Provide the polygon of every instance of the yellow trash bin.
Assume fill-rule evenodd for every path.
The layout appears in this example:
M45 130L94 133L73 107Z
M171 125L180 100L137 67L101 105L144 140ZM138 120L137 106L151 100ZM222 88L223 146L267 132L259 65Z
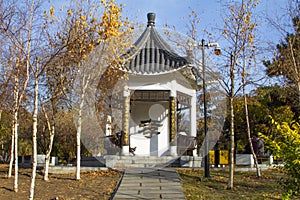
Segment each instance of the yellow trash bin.
M220 163L218 164L225 165L229 164L229 154L228 150L220 150L219 153L219 157L220 155L219 159Z
M214 150L210 150L209 153L209 163L210 165L214 165L215 163L215 151Z

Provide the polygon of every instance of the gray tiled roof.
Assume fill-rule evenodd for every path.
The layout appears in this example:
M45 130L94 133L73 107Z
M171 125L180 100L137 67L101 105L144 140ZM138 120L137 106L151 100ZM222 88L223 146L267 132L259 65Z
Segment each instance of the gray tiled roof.
M180 56L173 51L168 44L164 41L155 28L154 24L155 16L153 13L148 13L148 24L146 29L135 43L133 48L130 50L126 56L128 61L124 64L124 68L128 71L132 73L139 74L154 74L165 73L169 71L176 70L182 68L186 66L188 62L186 58Z

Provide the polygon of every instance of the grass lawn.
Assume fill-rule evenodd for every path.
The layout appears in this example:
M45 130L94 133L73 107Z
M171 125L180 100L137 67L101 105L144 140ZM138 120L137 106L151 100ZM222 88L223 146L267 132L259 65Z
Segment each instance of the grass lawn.
M227 186L229 173L228 170L219 170L211 169L210 172L211 178L207 180L203 180L204 174L203 169L199 170L200 169L191 170L193 169L178 169L178 172L183 180L183 187L185 194L188 200L196 200L205 199L209 200L214 199L229 200L237 199L242 200L277 199L281 199L281 190L278 186L277 182L283 175L281 171L274 169L263 170L261 179L256 177L256 172L244 172L236 171L234 174L234 189L230 190L226 190Z

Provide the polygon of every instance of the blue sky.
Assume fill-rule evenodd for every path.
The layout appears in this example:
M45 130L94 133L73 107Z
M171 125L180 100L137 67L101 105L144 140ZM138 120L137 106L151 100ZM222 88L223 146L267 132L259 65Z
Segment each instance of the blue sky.
M209 41L212 42L218 42L221 46L221 48L226 48L227 43L222 36L222 29L223 27L227 2L241 2L241 0L115 0L119 3L126 4L123 11L123 15L128 17L132 21L146 25L147 21L147 17L146 16L148 12L152 12L156 13L156 28L162 28L166 23L172 26L176 26L176 31L186 35L187 31L186 25L189 19L188 16L192 10L196 11L201 21L198 27L199 28L198 32L199 39L209 40L209 35L201 31L205 29L210 32L215 41ZM270 60L273 56L269 42L274 48L276 44L278 44L279 40L285 38L274 27L267 22L267 18L274 20L279 17L283 20L282 16L286 15L286 8L289 0L260 0L253 16L258 24L257 39L265 50L258 60L263 60L266 55ZM262 71L263 68L261 63L257 63L258 71ZM285 20L285 23L290 23L290 20Z
M182 34L186 34L187 30L186 26L189 20L188 16L192 10L196 11L201 21L198 27L199 29L199 37L207 40L208 35L201 31L206 30L213 34L213 36L217 41L221 36L221 31L216 29L221 29L223 25L225 5L229 2L241 2L241 0L115 0L117 3L125 5L123 12L123 16L128 17L130 21L146 25L147 21L146 13L152 12L156 13L156 27L161 28L166 24L172 26L176 26L176 30ZM282 36L270 25L266 22L266 18L268 17L273 19L284 14L286 6L289 0L260 0L256 13L253 14L260 26L258 32L260 37L267 42L272 42L276 45ZM57 9L69 1L49 0L46 2L52 5L54 5Z
M188 16L192 10L196 11L201 21L198 27L198 36L199 40L204 39L207 41L219 43L222 49L226 48L227 43L221 35L224 22L226 7L227 2L241 2L241 0L114 0L120 4L124 4L123 15L124 17L128 17L131 22L142 24L146 27L147 21L147 13L152 12L156 13L156 25L157 29L163 28L165 24L172 26L176 26L176 31L183 34L187 34L187 30L186 26L189 20ZM287 14L286 9L289 0L260 0L260 1L253 16L259 25L257 35L260 45L264 47L264 52L258 60L263 60L265 55L270 59L274 56L268 43L270 43L274 48L277 43L278 45L279 40L285 38L276 29L268 23L266 19L269 18L274 20L277 18ZM65 1L49 0L48 3L53 5L57 8L67 3ZM213 41L209 37L207 33L202 32L204 29L212 33ZM261 63L257 63L258 71L262 71L263 67ZM289 19L284 21L281 17L281 22L290 23Z
M221 32L216 30L223 27L224 11L227 0L115 0L119 3L125 4L123 15L129 17L129 19L135 22L146 24L147 20L146 15L148 12L152 12L156 13L156 26L159 28L163 27L166 23L172 26L176 26L177 30L183 33L187 33L186 25L188 22L188 16L192 10L196 11L201 20L199 27L201 31L205 29L217 36L214 37L218 38ZM257 11L254 16L259 24L259 33L263 39L266 39L276 43L282 36L267 23L265 19L268 17L274 19L278 16L282 16L288 0L260 0ZM200 36L206 37L206 34L200 32Z
M192 10L196 11L201 21L198 27L199 28L198 32L199 39L209 40L207 33L202 32L204 29L210 32L215 41L209 41L212 42L218 42L222 48L226 48L227 43L221 35L225 16L226 2L241 2L241 0L115 0L119 3L126 4L123 11L123 16L127 17L134 22L144 24L146 27L147 20L146 16L148 12L152 12L156 13L156 28L162 28L166 23L172 26L176 26L176 31L186 35L187 31L186 25L188 22L188 16ZM279 41L284 38L273 26L268 23L267 18L269 18L275 21L277 18L281 18L281 23L284 22L282 16L287 15L286 8L289 0L260 0L253 17L258 24L257 39L264 48L263 53L256 60L261 61L264 59L272 59L273 55L272 48L274 48ZM254 69L256 75L254 79L259 79L264 76L264 68L259 61ZM290 23L290 20L285 20L285 23Z

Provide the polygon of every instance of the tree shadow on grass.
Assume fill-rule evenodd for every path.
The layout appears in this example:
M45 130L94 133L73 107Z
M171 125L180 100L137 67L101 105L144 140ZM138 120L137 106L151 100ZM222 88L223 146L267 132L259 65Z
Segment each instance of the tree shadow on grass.
M2 186L1 188L11 192L13 192L13 190L9 188L5 187Z

